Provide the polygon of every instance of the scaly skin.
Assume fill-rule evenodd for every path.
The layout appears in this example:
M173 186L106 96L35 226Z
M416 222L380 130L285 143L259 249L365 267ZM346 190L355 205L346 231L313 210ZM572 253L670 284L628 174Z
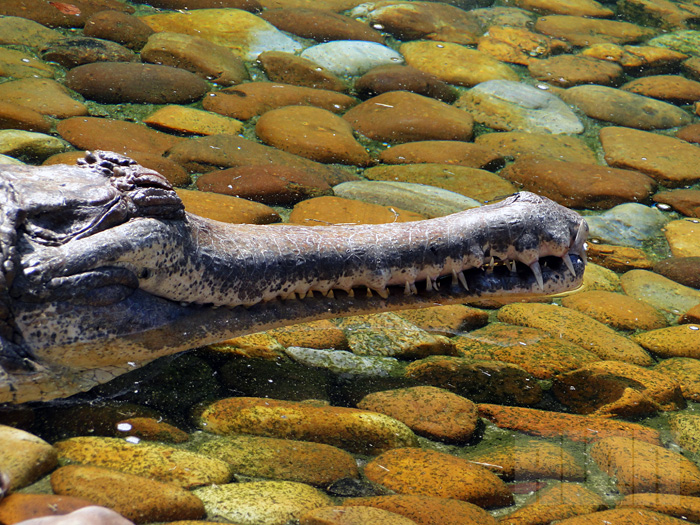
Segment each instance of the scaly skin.
M21 402L69 396L160 357L217 341L278 326L322 318L471 301L479 298L557 293L579 287L583 275L587 227L581 216L547 199L528 193L517 194L501 203L426 221L366 226L264 226L223 224L185 213L180 200L162 177L116 154L99 152L88 155L82 166L0 167L0 255L3 265L0 302L0 384L0 402Z

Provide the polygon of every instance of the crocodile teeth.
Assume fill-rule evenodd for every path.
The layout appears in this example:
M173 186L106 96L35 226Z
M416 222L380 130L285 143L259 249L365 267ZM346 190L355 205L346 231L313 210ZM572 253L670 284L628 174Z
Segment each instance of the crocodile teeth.
M378 295L384 299L386 299L389 297L389 293L387 289L385 288L381 288L383 289L376 289L374 290Z
M530 266L530 270L531 269L534 275L538 285L540 291L544 291L544 286L542 273L540 265L538 261L534 261Z
M465 290L469 291L469 287L468 287L466 279L464 273L461 271L457 273L458 278L460 282L465 289Z
M568 253L561 257L565 265L573 277L574 275L575 277L575 270Z
M433 285L430 277L428 276L426 276L426 290L428 291L432 291L433 289Z
M578 248L582 248L583 244L585 241L587 236L587 232L586 223L582 220L579 225L575 238L573 242L573 246Z

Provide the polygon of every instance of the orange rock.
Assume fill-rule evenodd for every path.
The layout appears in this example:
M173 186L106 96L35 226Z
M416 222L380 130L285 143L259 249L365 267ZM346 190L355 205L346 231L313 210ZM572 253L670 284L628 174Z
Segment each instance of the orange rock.
M184 204L187 212L223 222L234 223L267 224L277 222L281 219L273 209L265 205L234 197L212 193L181 189L176 191Z
M671 250L671 254L677 258L689 258L700 257L700 222L696 219L684 218L682 219L669 222L665 227L664 234Z
M319 6L318 10L301 7L295 7L268 9L262 12L259 16L279 29L301 37L315 40L319 42L326 42L336 40L358 40L374 42L384 44L383 36L367 24L353 18L328 11Z
M0 100L6 103L14 104L31 109L41 114L62 119L88 114L88 109L84 104L72 98L67 88L53 80L40 78L25 78L0 84Z
M295 346L317 349L331 349L344 350L348 349L348 342L344 332L340 329L332 322L328 320L322 320L313 322L283 327L267 331L281 344L286 347Z
M436 163L457 165L488 170L498 169L506 163L503 157L487 147L480 146L470 142L456 141L431 141L418 141L395 145L382 151L379 155L379 159L382 163L392 164Z
M397 494L384 496L349 498L344 500L343 505L355 505L376 507L405 516L422 525L495 525L496 521L488 512L471 503L454 499L429 496Z
M561 52L568 51L570 46L566 42L537 33L522 28L492 25L484 36L479 39L478 50L504 62L528 65L538 58L548 56L553 52Z
M451 335L458 331L467 331L482 327L488 322L488 312L465 305L446 305L419 309L407 310L402 310L395 313L404 319L424 330L435 333L440 333L444 335Z
M385 452L368 463L365 467L365 476L371 481L382 484L397 493L452 498L473 503L483 508L490 508L510 505L513 501L512 494L503 481L486 469L467 460L444 453L434 451L409 448L400 448Z
M629 507L646 509L675 517L692 522L700 522L700 497L671 494L653 493L646 494L630 494L617 503L618 508L625 508Z
M678 75L658 75L656 76L649 76L633 80L621 86L620 89L681 105L693 103L700 99L700 82L693 81Z
M687 55L670 49L651 46L643 46L621 45L606 43L592 45L582 50L582 55L618 63L628 72L635 73L642 71L647 72L663 72L676 70Z
M700 360L693 358L688 358L679 357L661 360L654 368L654 370L663 374L676 381L680 384L681 391L685 399L696 401L700 401Z
M366 396L357 404L358 408L382 413L401 421L419 435L435 440L453 442L465 442L470 438L476 429L477 421L477 409L475 404L467 399L445 390L429 386L413 387L372 393Z
M366 166L371 163L370 156L363 146L355 140L352 126L345 120L329 111L319 108L300 106L288 106L268 111L259 118L255 127L255 132L262 141L276 148L322 163L338 163L362 166Z
M535 78L553 85L565 88L583 84L616 85L623 73L622 67L614 63L580 55L571 55L567 54L541 60L531 60L528 65L529 73Z
M580 16L598 18L609 18L613 16L614 12L603 6L598 2L594 0L511 0L506 3L512 4L523 9L533 11L539 14L554 14Z
M38 112L30 108L6 102L0 102L0 129L13 129L38 132L43 133L47 133L51 130L52 124L50 120Z
M667 323L664 316L657 310L648 304L623 294L601 291L585 291L562 298L562 304L567 307L581 312L592 317L597 320L614 328L625 330L652 330L665 327Z
M329 406L312 406L308 404L264 398L239 397L220 400L206 407L199 417L199 424L208 431L219 434L236 434L241 433L325 443L361 454L378 454L393 448L417 446L417 439L411 430L402 423L384 415L357 409Z
M300 525L385 525L415 525L416 522L398 514L377 508L361 506L350 507L342 506L330 506L312 510L300 516L299 521Z
M83 31L86 36L114 41L123 45L130 49L137 50L141 49L147 41L149 36L154 33L152 29L140 20L137 16L117 11L110 10L106 11L100 11L96 13L87 20Z
M653 197L653 201L670 205L673 209L689 217L700 217L700 190L688 189L676 189L678 190L667 191L656 193Z
M639 442L646 442L661 445L660 435L657 430L642 425L614 420L610 418L569 414L518 407L511 407L488 404L478 404L479 414L499 427L515 430L536 436L558 438L565 437L574 441L587 443L612 436L634 437Z
M340 223L373 224L378 224L396 222L409 222L426 219L423 215L393 207L384 206L332 196L328 196L305 200L295 205L289 218L290 223L300 224L310 226Z
M653 266L651 261L643 250L635 248L603 244L588 243L587 254L589 262L591 262L617 272L623 273L629 270L636 269L650 270Z
M190 438L187 433L174 426L154 418L138 417L122 420L116 424L116 431L117 436L134 436L149 441L153 441L173 443L181 443L186 441Z
M614 523L616 525L640 525L641 523L659 525L680 525L688 522L681 520L655 512L643 509L621 508L601 511L577 516L557 522L557 525L605 525Z
M4 0L0 6L0 15L28 18L48 27L83 27L85 21L97 12L108 10L114 10L129 13L134 13L134 8L116 0L71 0L65 3L69 6L67 13L46 2L39 0Z
M625 437L609 437L598 441L590 448L590 455L602 470L617 480L617 489L624 494L643 492L658 492L670 494L693 495L700 492L700 469L692 462L680 454L660 446Z
M209 93L203 100L203 109L242 120L246 120L264 113L269 110L291 105L303 105L319 107L337 113L342 113L357 103L356 99L334 91L269 82L251 82Z
M524 155L531 155L551 159L592 164L598 164L595 153L579 138L568 136L539 133L530 133L514 131L510 132L486 133L475 138L475 144L491 148L504 157L520 157Z
M686 324L691 323L700 324L700 304L699 304L686 311L685 314L679 319L679 323Z
M401 91L395 91L376 96L349 110L343 117L357 131L374 140L393 143L398 143L422 140L470 140L472 136L473 118L465 112L449 105L417 94Z
M34 494L12 493L0 501L0 523L11 525L26 520L48 516L53 516L67 514L73 511L87 506L94 505L94 503L86 499L68 496L64 496L43 494Z
M700 324L682 324L684 325L673 326L647 332L633 336L634 340L644 347L658 355L665 358L672 357L687 357L700 359Z
M535 24L535 30L541 33L566 40L576 46L586 46L599 43L613 43L620 44L637 42L653 36L655 32L650 29L641 27L632 23L564 15L550 15L539 18Z
M308 59L289 53L278 51L265 51L258 56L257 61L271 82L334 91L343 92L348 89L346 83L334 74L318 64Z
M174 105L168 105L156 111L142 121L151 127L177 133L186 134L210 135L222 133L238 134L244 125L238 120L184 106Z

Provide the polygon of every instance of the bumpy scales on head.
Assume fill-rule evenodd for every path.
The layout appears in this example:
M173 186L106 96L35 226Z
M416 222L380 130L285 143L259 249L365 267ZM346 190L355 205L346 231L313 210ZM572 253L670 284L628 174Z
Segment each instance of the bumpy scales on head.
M187 214L178 196L163 177L125 157L109 152L90 153L76 166L0 166L0 403L42 400L72 395L159 357L235 336L313 319L470 301L481 298L557 293L580 286L585 264L586 223L578 214L534 193L519 193L499 203L435 219L410 223L326 227L230 225Z

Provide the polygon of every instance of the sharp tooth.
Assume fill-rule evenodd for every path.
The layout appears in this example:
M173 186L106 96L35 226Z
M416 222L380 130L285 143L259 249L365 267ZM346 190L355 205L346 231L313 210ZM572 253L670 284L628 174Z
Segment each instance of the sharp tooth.
M452 270L452 278L451 287L453 287L453 288L458 286L458 279L457 274L455 270Z
M378 295L384 299L386 299L389 297L389 293L387 289L385 288L381 289L375 289L375 291Z
M511 260L509 264L509 268L511 273L515 273L517 270L516 260Z
M428 291L432 291L433 289L433 288L430 276L426 276L426 290Z
M418 291L417 292L417 288L414 281L410 285L411 294L416 295L417 295Z
M410 295L411 293L411 289L408 281L406 281L405 284L404 295Z
M347 293L349 297L354 298L354 290L351 288L347 290Z
M367 286L366 292L366 296L368 297L372 297L372 290L368 287Z
M583 250L583 244L587 237L587 225L584 220L581 220L573 243L573 247Z
M313 290L310 289L307 293L306 296L308 298L312 298L314 297L314 293Z
M334 298L334 293L332 289L330 289L323 295L326 297L330 298Z
M538 285L540 289L540 291L544 291L543 277L540 265L538 261L534 261L530 266L530 270L531 269L536 279Z
M571 259L568 254L565 254L562 258L563 261L565 265L573 277L574 275L575 277L575 270L572 262Z
M466 279L464 273L461 271L457 274L459 281L465 289L465 290L469 291L469 287L468 287Z

